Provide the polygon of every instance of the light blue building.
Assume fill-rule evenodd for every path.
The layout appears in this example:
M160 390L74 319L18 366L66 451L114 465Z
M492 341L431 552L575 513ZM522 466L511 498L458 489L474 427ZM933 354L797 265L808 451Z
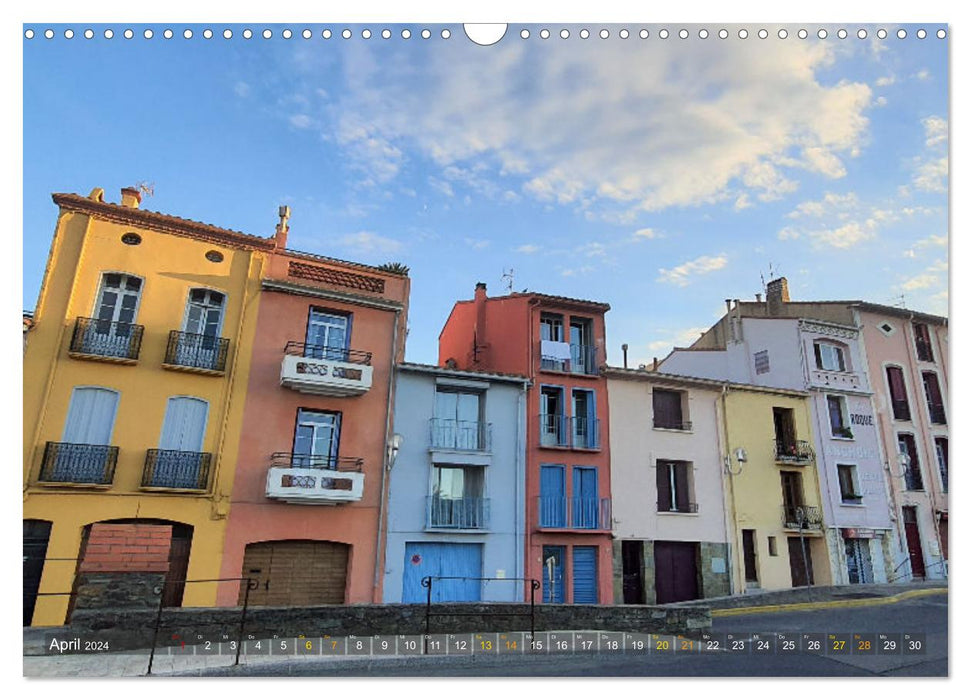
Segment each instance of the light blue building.
M397 366L394 425L401 442L390 475L383 597L385 603L424 603L428 592L421 584L422 578L431 576L433 601L482 601L505 602L523 600L524 553L525 501L525 422L527 378L404 363Z

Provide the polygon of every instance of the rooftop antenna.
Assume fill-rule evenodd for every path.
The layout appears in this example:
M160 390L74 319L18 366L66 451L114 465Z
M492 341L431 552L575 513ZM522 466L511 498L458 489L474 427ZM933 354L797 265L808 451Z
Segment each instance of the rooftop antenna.
M154 183L152 182L139 181L136 184L137 189L141 192L143 196L150 197L154 195Z
M506 289L507 293L512 293L514 282L514 271L511 267L507 272L504 267L503 271L503 275L501 277L501 285Z

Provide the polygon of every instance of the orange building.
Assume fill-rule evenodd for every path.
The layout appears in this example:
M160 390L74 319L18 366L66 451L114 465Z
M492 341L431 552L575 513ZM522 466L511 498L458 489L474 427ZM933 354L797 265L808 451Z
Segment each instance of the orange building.
M518 293L488 298L485 284L478 283L473 300L456 302L439 338L439 364L470 370L487 370L528 376L532 380L527 399L526 489L526 577L542 580L543 602L611 604L612 600L611 518L607 384L599 369L606 360L604 314L610 309L608 304L533 293Z
M264 268L236 474L222 560L221 577L252 577L259 586L250 590L250 605L295 605L380 602L382 533L389 442L392 435L393 366L403 359L410 282L404 269L357 264L285 249L289 211L282 207L275 247ZM243 599L244 589L235 583L222 585L217 598L218 605L232 605Z

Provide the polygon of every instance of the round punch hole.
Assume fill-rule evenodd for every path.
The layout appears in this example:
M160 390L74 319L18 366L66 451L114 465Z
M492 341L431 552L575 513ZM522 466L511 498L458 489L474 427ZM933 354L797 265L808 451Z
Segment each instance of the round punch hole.
M681 39L687 39L689 35L688 31L685 29L681 29L678 34Z
M362 32L362 38L366 39L370 39L372 35L371 31L368 29L364 29Z
M272 36L272 31L268 29L264 29L262 33L262 37L265 39L270 39Z
M384 29L381 33L382 38L386 40L391 38L391 31L388 29Z
M94 33L92 29L87 29L84 31L84 35L85 39L91 39L94 37Z
M520 35L522 39L528 39L530 35L528 29L525 29L521 30Z
M649 31L646 29L641 29L639 33L640 38L643 39L647 39L649 36Z
M669 31L666 29L661 29L658 33L659 38L663 39L667 39L669 35Z
M936 36L940 39L945 39L947 35L947 32L943 29L939 29L936 34Z
M630 34L628 29L625 28L620 30L619 35L620 39L625 39L629 38Z
M565 29L561 29L560 35L561 39L568 39L570 35L569 30Z
M847 36L847 30L842 28L837 31L837 37L840 39L845 39Z
M192 31L189 29L185 29L183 32L183 37L186 39L191 39L193 35Z
M326 39L330 39L332 36L332 31L329 29L324 29L321 34L322 38Z
M288 28L283 30L282 35L284 39L291 39L293 35L293 31Z
M29 29L25 30L24 35L26 39L33 39L35 35L33 30L32 29Z
M888 34L886 30L882 28L877 31L877 37L880 39L884 39L886 38Z
M72 39L74 36L74 31L71 29L66 29L64 33L64 37L67 39Z
M203 37L208 40L212 38L214 34L212 30L207 28L203 32Z
M859 39L866 39L867 35L868 35L866 30L862 28L858 30L857 35Z
M540 37L545 40L549 38L550 36L550 32L549 30L544 28L540 32Z
M342 38L346 40L351 38L352 37L352 33L350 29L345 28L341 33Z
M127 28L124 32L124 38L129 40L133 38L134 34L133 30Z
M307 40L311 39L313 34L311 30L306 28L302 31L301 36L306 40Z
M451 35L451 34L450 30L446 28L441 31L441 35L442 39L449 39Z
M723 40L728 38L729 34L727 30L723 28L723 29L719 30L718 34L719 38L723 39Z
M781 39L785 39L788 37L788 33L786 29L783 28L778 31L778 38Z
M154 35L151 29L148 29L144 30L143 35L145 39L152 39Z
M53 39L55 34L53 30L49 29L46 29L44 33L45 38L50 39L48 40Z
M228 28L223 31L223 35L224 39L231 39L233 35L232 31Z
M247 28L242 31L242 37L247 40L251 39L253 35L253 33L251 29Z
M768 36L768 31L763 28L759 30L757 34L759 38L765 40Z
M431 34L430 30L426 29L422 29L421 35L422 39L426 39L426 40L430 38Z
M907 34L906 30L901 28L897 32L897 37L900 39L905 39L907 35Z
M609 36L609 31L606 29L602 29L599 33L600 38L603 39L607 39Z
M817 31L817 37L820 39L826 39L828 35L827 31L825 29L821 28Z
M700 29L698 33L699 38L703 39L707 39L709 35L709 33L707 29Z
M921 28L916 33L917 38L922 40L926 38L927 34L925 29Z
M579 33L579 35L581 39L585 39L589 38L590 34L589 30L585 28L583 28Z
M748 33L746 29L740 29L738 33L739 38L744 39L748 38Z
M401 33L402 38L408 40L411 36L411 31L408 29L403 29Z
M165 29L163 32L163 37L168 40L168 39L172 39L174 35L174 32L170 29Z

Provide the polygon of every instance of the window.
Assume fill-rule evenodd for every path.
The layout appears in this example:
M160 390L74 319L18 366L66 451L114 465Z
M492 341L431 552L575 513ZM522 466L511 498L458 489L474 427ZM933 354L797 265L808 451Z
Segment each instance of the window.
M573 468L572 526L575 528L594 529L599 526L599 493L597 468L593 467L578 467Z
M574 389L572 393L573 406L572 429L573 446L582 449L599 449L599 422L596 416L595 394L592 390Z
M106 273L103 277L96 307L95 316L100 321L128 324L133 323L137 310L142 283L140 279L134 276L116 273Z
M454 391L440 389L436 392L435 415L432 424L432 439L434 447L463 450L486 450L485 437L485 424L480 420L481 412L481 396L477 393Z
M110 446L117 409L119 394L112 390L99 387L78 387L73 390L63 432L61 443L48 443L48 452L54 447L49 461L47 453L40 480L69 483L111 483L112 462L116 448Z
M306 339L305 356L320 359L326 359L334 361L348 361L348 352L350 336L350 316L338 314L311 307L309 312Z
M778 556L777 549L777 542L775 536L768 536L768 548L770 556Z
M202 452L208 414L208 403L204 400L192 397L170 397L168 401L157 451L150 451L142 486L191 489L206 488L209 455Z
M786 517L784 522L789 523L796 522L800 519L798 512L800 508L804 513L806 509L804 501L802 479L801 473L790 471L782 471L780 475L783 504Z
M927 324L921 323L914 323L913 327L915 339L915 347L918 359L922 361L933 362L934 358L929 330Z
M657 487L658 499L657 504L658 512L677 512L682 513L697 512L697 505L691 502L690 463L681 461L663 461L659 460L657 464Z
M761 374L768 373L770 370L769 357L767 349L754 353L754 363L756 374Z
M887 379L889 387L892 412L895 420L909 421L911 418L907 396L906 386L902 368L894 366L888 366L886 369Z
M905 483L906 490L922 491L923 487L919 458L917 451L916 442L913 435L902 433L898 435L898 444Z
M571 359L571 349L569 344L565 342L563 322L563 316L545 313L541 315L540 326L541 350L541 369L557 371L565 371L567 364Z
M832 344L821 342L815 342L814 347L816 366L819 369L831 371L846 371L845 353L843 348Z
M793 409L777 407L773 407L773 417L776 446L776 457L799 457L797 445L794 421L794 413Z
M857 505L862 504L862 495L860 491L857 474L857 469L855 465L841 464L837 464L838 479L840 489L842 504L853 504Z
M566 498L565 467L561 465L542 465L540 475L540 489L539 518L541 527L566 527Z
M845 397L829 395L826 397L831 429L832 437L845 438L851 439L853 435L848 423Z
M293 465L297 467L306 467L335 469L337 462L341 417L340 413L327 412L299 409L293 447Z
M943 400L938 381L937 375L933 372L923 372L922 377L931 423L943 425L947 423L946 419Z
M893 325L889 321L885 321L878 325L878 329L883 333L889 337L895 330Z
M133 325L139 303L142 281L134 276L117 273L105 273L102 279L94 311L94 321L84 325L82 332L72 340L72 350L86 354L134 359L138 356L137 347L140 343L141 327Z
M429 518L429 527L482 528L486 526L487 508L483 498L484 486L484 477L483 468L453 465L435 465L433 473L432 495L430 499Z
M948 489L948 438L938 437L934 441L936 454L940 473L943 492L947 493Z
M199 288L189 290L181 333L177 334L173 345L170 339L170 351L172 355L166 358L167 363L182 366L210 369L219 369L225 366L226 344L220 342L220 334L226 295L217 291Z
M660 428L682 430L689 430L691 427L690 423L684 420L683 411L683 392L659 389L655 388L652 393L653 411L653 424L655 428Z
M571 318L570 325L570 334L571 372L585 374L595 374L597 370L596 355L596 348L593 340L592 323L590 319Z
M542 446L567 446L566 418L564 408L564 391L562 387L543 386L541 390L540 438Z

